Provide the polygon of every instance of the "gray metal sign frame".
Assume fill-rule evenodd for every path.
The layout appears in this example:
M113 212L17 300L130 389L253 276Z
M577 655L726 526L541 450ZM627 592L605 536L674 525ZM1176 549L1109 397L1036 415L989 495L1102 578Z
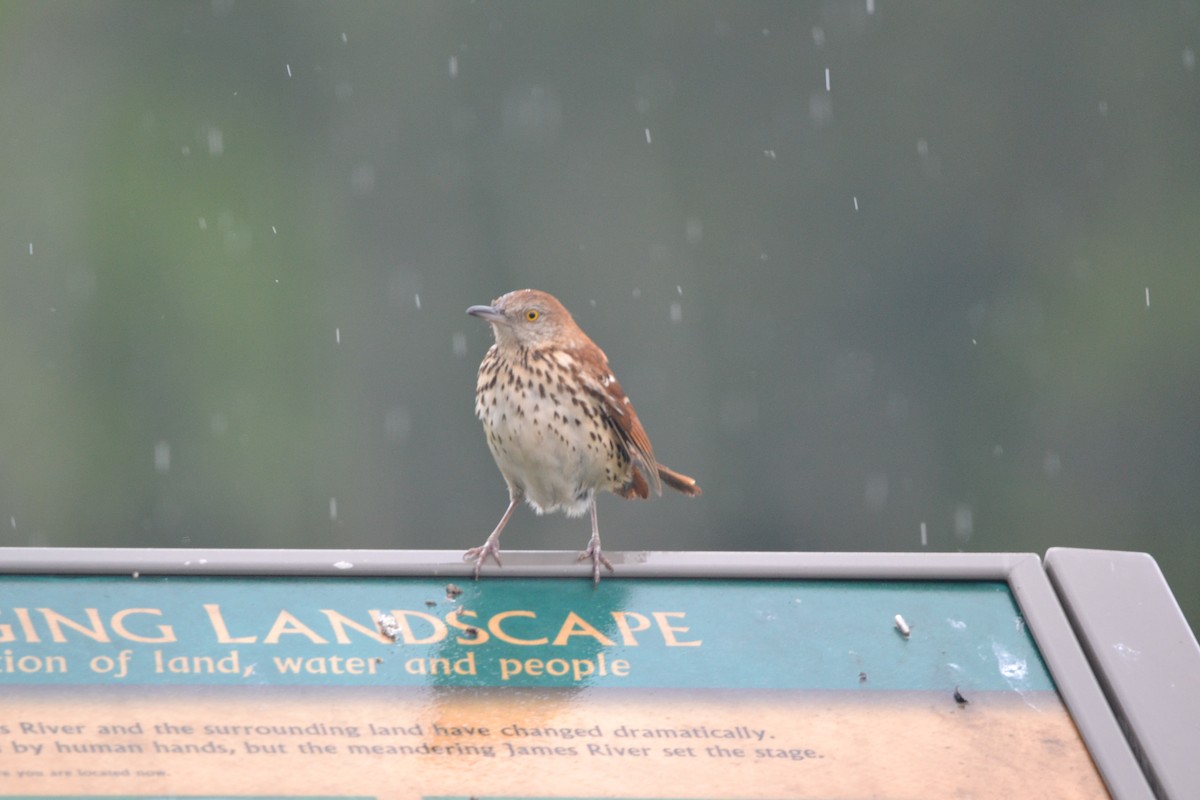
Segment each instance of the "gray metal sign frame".
M1171 798L1200 798L1200 671L1200 647L1155 560L1145 553L1052 547L1046 554L1045 569L1112 708L1157 796Z
M608 552L616 573L604 580L631 578L988 581L1005 581L1010 588L1062 697L1111 795L1122 800L1156 796L1123 731L1038 555L1030 554L712 552ZM434 577L469 579L473 571L456 550L313 550L114 548L0 548L0 588L5 574L115 574L213 576L281 576ZM505 551L503 568L486 567L482 577L585 577L586 569L575 562L575 551Z

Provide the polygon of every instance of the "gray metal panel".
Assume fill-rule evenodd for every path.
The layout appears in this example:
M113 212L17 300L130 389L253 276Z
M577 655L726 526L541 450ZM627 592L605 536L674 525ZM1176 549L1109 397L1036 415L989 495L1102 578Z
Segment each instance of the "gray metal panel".
M1140 800L1154 795L1103 694L1037 555L1027 554L895 553L665 552L606 552L616 568L616 575L605 580L628 578L836 579L853 580L996 580L1008 583L1072 717L1112 795L1122 800ZM55 548L0 548L0 573L191 575L306 575L415 576L469 579L473 568L461 561L461 551L429 550L300 550ZM486 567L483 576L542 577L589 576L589 568L575 563L576 551L505 551L503 568Z
M1175 798L1200 798L1200 648L1155 561L1146 553L1056 548L1047 551L1046 568L1111 703L1160 796Z
M1013 569L1009 584L1067 707L1112 795L1117 798L1151 798L1153 794L1146 778L1116 720L1039 560L1032 558Z

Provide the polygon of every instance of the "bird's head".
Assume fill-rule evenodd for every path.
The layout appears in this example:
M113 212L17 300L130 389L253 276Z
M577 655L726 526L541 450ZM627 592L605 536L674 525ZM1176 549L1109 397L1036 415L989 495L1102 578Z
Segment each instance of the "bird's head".
M490 323L493 329L497 343L501 348L518 347L527 349L543 347L555 343L561 344L565 338L570 338L578 329L571 315L557 299L545 292L529 289L512 291L494 300L491 305L476 305L467 309L467 313Z

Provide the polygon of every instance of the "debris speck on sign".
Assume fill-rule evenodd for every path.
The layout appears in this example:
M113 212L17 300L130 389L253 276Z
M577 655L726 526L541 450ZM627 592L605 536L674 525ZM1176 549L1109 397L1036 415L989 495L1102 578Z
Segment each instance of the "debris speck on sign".
M394 642L399 634L399 627L396 619L393 615L385 613L380 613L377 618L376 621L381 633L387 638Z

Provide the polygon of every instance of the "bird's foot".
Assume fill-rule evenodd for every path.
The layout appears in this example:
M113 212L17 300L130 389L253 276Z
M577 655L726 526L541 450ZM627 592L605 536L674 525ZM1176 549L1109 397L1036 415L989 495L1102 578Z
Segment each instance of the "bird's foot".
M599 537L593 537L589 542L587 548L577 556L577 561L591 560L593 569L592 569L594 585L598 586L600 578L600 568L602 564L610 572L615 572L611 563L604 555L601 548Z
M483 545L469 549L463 554L463 561L474 562L474 576L477 581L479 577L481 568L489 556L493 559L498 567L502 566L500 556L500 549L498 543L498 537L489 536Z

